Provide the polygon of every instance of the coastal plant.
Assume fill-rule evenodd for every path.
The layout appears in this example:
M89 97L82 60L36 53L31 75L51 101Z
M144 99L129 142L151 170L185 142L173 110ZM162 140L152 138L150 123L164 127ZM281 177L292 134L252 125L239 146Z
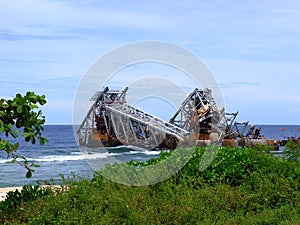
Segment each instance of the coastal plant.
M12 211L0 213L0 223L17 224L248 224L299 224L300 218L300 164L278 158L252 147L238 148L221 147L219 153L207 171L199 171L199 165L200 159L205 149L201 147L195 147L193 156L187 164L171 178L155 184L146 186L129 186L114 182L103 177L101 172L97 171L91 180L76 180L65 181L70 187L62 192L58 192L52 195L41 196L32 201L22 202L20 207ZM161 154L162 156L173 155L176 151ZM143 165L147 165L146 161Z
M33 186L29 185L24 185L21 190L20 192L17 188L15 191L10 191L7 193L5 201L1 202L0 203L0 213L1 211L5 211L7 212L12 211L20 207L22 202L30 202L36 200L36 199L49 194L52 192L49 188L42 188L41 186L37 185Z
M138 186L151 185L162 181L168 179L178 172L181 168L180 164L183 166L189 159L195 148L187 148L185 149L179 149L175 151L169 152L161 152L158 158L153 158L145 162L133 161L127 163L123 163L107 164L98 172L103 176L116 182L120 183L134 186Z
M34 171L33 167L37 167L37 165L28 162L26 158L16 153L19 147L19 142L12 143L12 138L17 139L21 130L23 138L26 142L30 142L35 145L37 139L41 145L47 142L46 138L42 136L43 126L45 122L45 118L42 114L42 110L38 110L40 106L46 104L45 95L37 95L33 92L27 92L26 95L17 94L13 99L0 99L0 150L6 152L8 157L12 158L12 162L17 162L25 168L27 169L26 177L29 179Z
M238 148L224 147L219 147L218 153L215 159L211 163L204 171L200 170L200 163L207 163L202 161L201 162L202 157L207 149L204 147L194 147L192 157L188 161L184 167L177 173L171 179L175 181L182 178L185 179L186 176L193 177L196 179L201 179L208 184L213 184L219 182L232 185L240 185L244 180L248 178L251 173L258 167L256 165L257 161L253 159L257 158L265 149L264 147L262 151L257 151L257 148L249 148L245 147L242 149ZM171 155L176 155L176 151L172 151L170 152L162 152L158 158L154 158L150 160L145 162L131 161L126 164L140 168L145 168L152 165L157 164L165 159ZM109 167L121 171L120 165L114 165ZM180 156L176 158L180 161ZM176 160L174 163L176 164Z
M300 160L300 146L295 142L296 141L291 139L291 140L288 141L284 147L284 154L287 160L291 161L295 161L299 162Z

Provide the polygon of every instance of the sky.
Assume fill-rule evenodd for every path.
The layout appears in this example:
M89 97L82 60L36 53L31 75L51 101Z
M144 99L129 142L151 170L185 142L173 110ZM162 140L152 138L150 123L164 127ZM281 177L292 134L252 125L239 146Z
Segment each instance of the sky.
M12 98L17 93L25 93L30 90L40 94L45 94L48 102L42 109L46 118L46 124L72 124L74 99L83 78L91 65L98 59L116 47L139 41L152 40L168 42L186 48L201 58L213 74L222 92L227 113L239 111L238 121L249 121L253 124L300 124L300 97L298 93L300 82L300 1L286 0L239 1L235 0L190 0L174 1L168 0L156 1L84 0L11 0L9 1L0 1L0 98ZM134 66L121 71L123 79L128 73L141 73L143 77L148 76L156 77L158 73L170 73L169 80L184 78L179 72L165 66L148 64ZM156 102L148 99L148 104L163 104L161 99ZM89 109L82 109L83 114ZM166 104L165 108L173 108ZM126 79L121 81L126 84ZM158 115L164 117L169 115Z

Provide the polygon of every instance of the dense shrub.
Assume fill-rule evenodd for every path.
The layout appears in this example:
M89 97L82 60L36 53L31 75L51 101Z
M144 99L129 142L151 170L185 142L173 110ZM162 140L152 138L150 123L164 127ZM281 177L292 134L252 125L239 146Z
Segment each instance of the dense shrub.
M284 153L286 158L290 161L294 161L299 162L300 160L300 147L295 141L295 140L290 139L284 147Z
M68 189L53 195L44 195L30 202L23 201L14 211L1 211L0 223L19 224L275 224L299 224L300 218L300 164L296 162L290 162L266 153L264 146L254 148L221 148L212 164L205 171L199 171L199 163L204 153L204 148L195 148L192 157L184 167L169 179L153 185L138 187L127 186L110 181L101 176L101 172L96 172L93 179L68 182ZM133 162L128 164L141 168L157 163L176 153L176 152L163 152L158 159L153 159L145 163ZM123 168L115 165L109 168L116 169Z
M7 193L6 200L2 202L0 202L0 212L5 211L9 212L15 210L21 206L21 203L26 202L31 202L43 196L47 195L51 193L51 190L48 188L44 188L38 185L34 186L28 185L24 185L21 191L17 190L13 191L10 191Z

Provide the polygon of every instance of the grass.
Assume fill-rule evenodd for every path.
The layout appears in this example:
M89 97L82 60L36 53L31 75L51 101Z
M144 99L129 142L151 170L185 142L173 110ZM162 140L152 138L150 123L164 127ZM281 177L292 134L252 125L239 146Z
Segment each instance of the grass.
M212 164L204 171L199 171L199 163L205 149L198 147L194 148L193 156L184 167L169 179L153 185L136 187L119 184L106 179L100 175L102 173L95 173L94 178L90 180L66 180L65 184L69 186L69 190L56 192L49 191L41 193L27 188L27 194L23 194L23 197L11 197L11 200L17 198L20 203L9 208L4 207L8 200L0 204L0 224L7 224L300 224L300 162L285 160L266 153L266 146L257 146L252 148L234 148L222 147ZM168 157L173 153L161 153L160 157L144 163L132 162L128 164L141 168L156 164ZM113 165L106 168L116 170L123 169L122 165ZM35 196L37 197L32 198L28 192Z

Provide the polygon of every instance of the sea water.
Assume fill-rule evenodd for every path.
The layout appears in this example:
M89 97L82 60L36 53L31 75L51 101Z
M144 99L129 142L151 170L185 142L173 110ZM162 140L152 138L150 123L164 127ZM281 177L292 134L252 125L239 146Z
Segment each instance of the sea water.
M153 157L158 157L160 151L151 151L131 146L121 146L113 148L106 148L102 147L96 148L78 147L73 132L73 126L69 125L45 125L43 135L50 141L41 147L38 142L34 145L25 142L19 138L20 145L18 153L26 157L28 161L39 165L29 180L25 176L27 170L16 163L11 163L11 159L7 157L5 152L0 152L0 187L22 186L26 184L35 184L38 182L45 183L58 182L62 180L62 175L66 178L75 175L76 177L87 178L93 177L94 169L90 166L92 161L96 161L99 168L103 167L106 163L114 163L125 162L133 160L145 161ZM299 126L295 125L262 125L256 127L261 128L261 134L270 139L283 139L287 137L299 137L300 133ZM17 140L10 139L14 142Z

